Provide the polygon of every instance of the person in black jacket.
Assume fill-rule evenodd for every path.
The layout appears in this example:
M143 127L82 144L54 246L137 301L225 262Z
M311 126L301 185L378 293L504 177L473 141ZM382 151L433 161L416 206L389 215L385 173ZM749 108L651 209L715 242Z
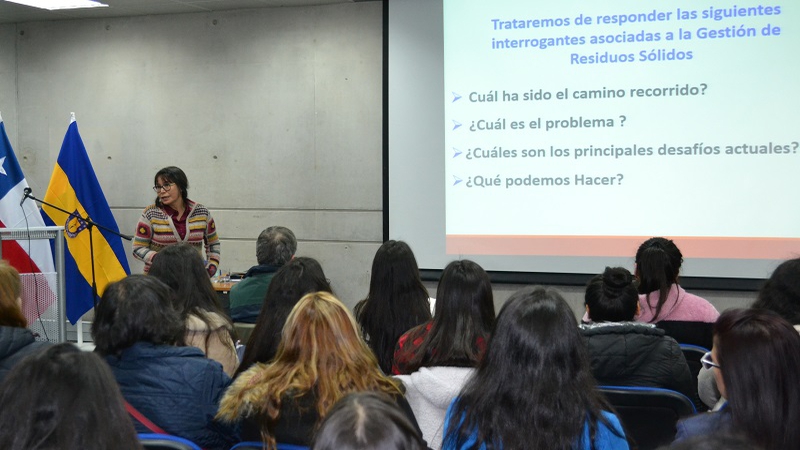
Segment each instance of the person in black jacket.
M696 396L694 385L689 368L678 343L653 325L633 321L639 306L637 289L634 285L634 278L629 271L623 268L607 268L602 275L596 276L589 281L585 295L585 304L591 323L580 326L582 336L587 345L593 373L599 385L655 387L676 390L693 400Z

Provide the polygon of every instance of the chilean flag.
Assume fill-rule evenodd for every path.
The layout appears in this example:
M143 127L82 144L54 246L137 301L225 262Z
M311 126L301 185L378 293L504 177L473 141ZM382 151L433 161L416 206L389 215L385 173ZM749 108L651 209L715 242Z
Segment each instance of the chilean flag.
M5 228L22 229L45 226L44 222L34 201L27 198L21 206L20 202L28 185L8 139L3 122L0 116L0 227ZM35 240L2 240L2 257L21 273L55 273L52 251L48 240L42 239ZM55 297L55 286L50 283L48 278L49 295L39 295L43 299L49 299L48 304L40 304L42 314L48 308ZM23 299L34 294L23 292ZM37 317L30 317L26 314L29 322Z

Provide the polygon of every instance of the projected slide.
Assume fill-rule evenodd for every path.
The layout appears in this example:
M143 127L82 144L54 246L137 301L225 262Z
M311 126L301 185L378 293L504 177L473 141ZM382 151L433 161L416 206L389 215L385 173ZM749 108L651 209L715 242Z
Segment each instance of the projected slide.
M446 255L627 256L644 238L663 235L678 239L685 255L695 258L782 259L790 252L800 253L800 186L800 9L792 2L607 1L444 0L444 148L440 150L444 165Z

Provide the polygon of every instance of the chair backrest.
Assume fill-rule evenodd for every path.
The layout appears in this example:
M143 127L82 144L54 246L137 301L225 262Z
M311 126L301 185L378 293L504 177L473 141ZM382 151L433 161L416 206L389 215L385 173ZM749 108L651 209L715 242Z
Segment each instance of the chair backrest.
M702 367L702 363L700 361L704 354L710 350L700 346L689 344L679 344L688 365L694 385L695 398L692 399L698 411L707 411L708 409L706 405L701 402L698 393L698 375Z
M263 450L263 443L256 441L247 441L236 444L229 450ZM310 447L291 444L277 443L277 450L309 450Z
M673 442L676 432L676 424L679 419L697 413L692 400L679 392L660 388L611 386L600 386L599 390L615 409L629 436L633 438L640 450L654 449Z
M678 343L689 344L709 348L713 345L713 323L698 322L690 321L660 321L655 324L658 328L663 329L666 335L675 339Z
M202 450L199 446L188 440L180 437L165 434L145 433L139 433L138 436L141 443L145 450Z

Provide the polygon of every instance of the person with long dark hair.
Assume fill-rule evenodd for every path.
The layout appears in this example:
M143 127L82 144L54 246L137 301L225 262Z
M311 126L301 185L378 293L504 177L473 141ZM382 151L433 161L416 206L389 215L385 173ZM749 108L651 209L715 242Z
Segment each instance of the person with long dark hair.
M132 246L134 258L144 262L144 273L148 273L151 265L161 250L176 243L185 242L191 245L200 253L205 252L205 268L210 278L217 272L220 262L220 245L215 222L207 208L203 205L188 199L188 178L181 168L169 166L161 169L155 174L153 189L157 195L154 203L145 208L138 222Z
M800 428L795 425L800 421L800 335L791 324L774 312L760 309L732 309L724 312L714 325L714 345L712 351L703 358L703 364L712 369L718 388L728 402L718 411L695 416L678 423L677 441L703 434L735 431L743 434L753 442L767 450L800 449Z
M678 283L679 274L683 259L682 254L673 241L662 237L653 237L642 243L635 254L635 274L639 283L638 290L640 297L640 311L637 318L640 322L653 323L664 321L684 321L712 323L718 318L719 313L707 300L687 292Z
M12 369L0 390L0 448L7 450L74 450L99 449L142 450L131 421L124 407L120 391L109 368L98 355L80 350L72 344L64 343L50 347L25 359Z
M174 294L168 286L154 276L132 275L107 286L96 309L92 329L95 351L106 359L126 401L148 420L167 433L185 438L207 449L227 449L238 440L236 428L213 421L223 392L232 382L218 362L208 359L199 348L182 345L185 332L185 323L173 308L170 299ZM137 420L134 424L139 433L154 432L144 423Z
M6 375L17 363L30 354L40 351L51 344L47 342L36 341L33 332L27 328L27 320L23 314L21 306L22 285L20 276L16 269L10 265L4 260L0 260L0 383Z
M257 363L238 376L221 401L218 417L230 422L241 421L242 437L246 440L263 441L267 449L274 450L277 442L296 445L309 445L315 431L336 402L349 393L361 391L377 391L391 396L407 413L410 421L416 425L413 414L403 396L400 383L384 374L380 369L374 356L359 335L355 322L349 310L329 292L316 292L305 295L295 306L286 321L277 353L270 364Z
M404 241L388 240L379 248L373 260L368 296L354 307L356 319L361 328L363 336L378 359L381 368L386 374L391 372L394 350L400 336L406 331L431 319L430 303L427 291L420 279L418 266L412 250Z
M673 241L662 237L653 237L641 244L636 253L635 260L635 272L638 282L640 309L636 320L645 323L653 323L682 344L691 344L710 349L712 343L712 325L719 315L718 311L707 300L685 291L679 284L679 274L683 259L682 254Z
M215 291L205 271L202 258L190 244L180 243L162 250L150 269L149 275L162 281L174 291L173 306L185 324L185 343L200 349L210 358L222 364L227 375L232 376L239 364L232 335L233 325L223 311Z
M260 312L254 328L247 342L242 360L236 373L236 377L256 363L267 363L275 357L281 338L281 332L289 314L300 299L308 293L317 292L333 292L320 265L315 259L307 257L297 257L290 261L276 272L270 283Z
M694 400L696 395L690 370L680 347L674 339L665 335L664 331L652 325L633 321L639 307L639 300L633 277L629 271L620 267L615 268L607 267L603 274L593 277L587 285L585 296L585 306L592 323L580 325L581 334L587 345L593 374L598 383L602 385L655 387L675 390Z
M452 261L443 271L437 290L436 312L433 319L406 332L399 338L394 357L393 374L405 374L397 377L406 385L406 396L422 429L424 438L436 450L441 444L444 418L448 407L482 358L495 321L495 315L491 283L487 274L479 265L469 260Z
M597 390L584 344L581 339L574 314L561 295L556 290L535 286L520 289L508 299L498 315L495 329L486 352L475 373L449 408L445 422L443 450L521 449L542 450L605 449L629 449L624 432L612 408Z

